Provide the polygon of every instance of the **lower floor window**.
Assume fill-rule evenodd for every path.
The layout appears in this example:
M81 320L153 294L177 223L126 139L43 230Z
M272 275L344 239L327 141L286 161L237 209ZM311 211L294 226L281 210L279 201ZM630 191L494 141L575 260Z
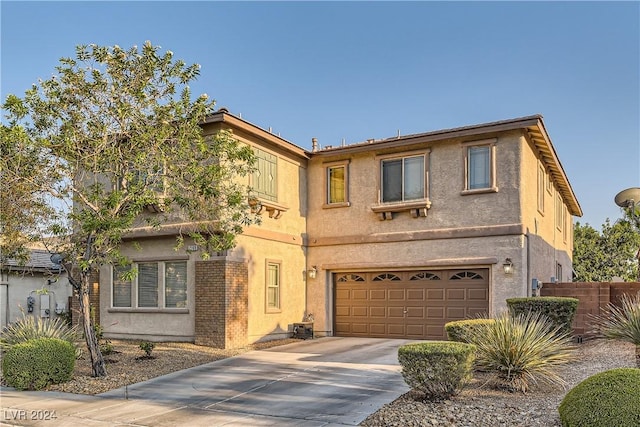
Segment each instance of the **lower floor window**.
M268 261L266 268L266 305L267 311L280 311L280 263L276 262Z
M187 304L187 262L183 261L136 262L132 266L137 270L137 274L130 280L127 276L127 270L121 267L113 267L112 287L113 295L112 303L113 307L166 308L185 308Z

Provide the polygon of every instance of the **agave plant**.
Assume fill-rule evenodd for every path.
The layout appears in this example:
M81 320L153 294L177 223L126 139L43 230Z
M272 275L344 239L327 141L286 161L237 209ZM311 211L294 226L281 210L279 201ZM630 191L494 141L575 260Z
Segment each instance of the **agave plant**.
M69 342L77 349L76 342L78 338L76 329L68 326L64 319L60 318L43 318L36 316L26 315L23 313L21 318L15 322L10 324L0 332L0 350L5 351L12 347L13 345L25 342L32 339L39 338L58 338Z
M607 307L597 316L591 316L592 325L594 326L594 332L608 339L615 339L625 341L635 345L635 354L636 366L640 369L640 292L634 296L627 294L622 295L619 306L609 303Z
M532 383L542 382L565 387L565 382L558 372L558 367L573 360L573 348L569 333L562 331L543 315L537 312L528 312L515 315L507 312L496 317L495 321L472 331L470 335L470 342L476 345L476 368L493 375L494 384L511 390L526 392Z

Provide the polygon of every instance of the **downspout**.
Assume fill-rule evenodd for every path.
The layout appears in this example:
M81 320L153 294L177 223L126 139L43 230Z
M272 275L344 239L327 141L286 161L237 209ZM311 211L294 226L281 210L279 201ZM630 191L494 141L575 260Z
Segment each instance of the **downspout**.
M527 272L526 275L527 279L526 283L527 291L527 295L528 297L532 296L532 288L531 284L532 280L531 267L530 244L529 231L527 228L527 233L524 235L526 242L525 246L526 250L526 268Z

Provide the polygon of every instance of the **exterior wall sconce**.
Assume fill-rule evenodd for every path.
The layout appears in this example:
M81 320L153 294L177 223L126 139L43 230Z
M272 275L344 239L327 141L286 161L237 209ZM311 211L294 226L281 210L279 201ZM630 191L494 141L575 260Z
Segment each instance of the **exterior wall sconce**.
M504 273L508 275L512 274L513 272L513 264L511 259L510 258L506 258L504 263L503 264Z
M312 266L307 272L309 278L311 279L315 279L317 275L317 270L316 266Z

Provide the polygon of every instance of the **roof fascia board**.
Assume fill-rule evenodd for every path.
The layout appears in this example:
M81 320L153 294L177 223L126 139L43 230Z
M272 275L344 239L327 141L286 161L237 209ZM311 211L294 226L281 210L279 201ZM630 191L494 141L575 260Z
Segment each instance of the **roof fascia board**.
M272 143L285 150L303 158L309 159L309 152L298 146L278 136L244 120L224 111L218 111L205 119L201 124L218 123L226 123L233 127L254 135L262 139Z
M370 151L373 149L385 149L429 142L435 142L457 138L473 136L480 136L484 134L500 132L525 128L529 126L537 124L540 116L531 116L525 118L509 121L442 130L426 133L410 135L376 141L369 143L363 143L345 147L337 147L313 153L314 155L327 156L338 154L349 154Z

